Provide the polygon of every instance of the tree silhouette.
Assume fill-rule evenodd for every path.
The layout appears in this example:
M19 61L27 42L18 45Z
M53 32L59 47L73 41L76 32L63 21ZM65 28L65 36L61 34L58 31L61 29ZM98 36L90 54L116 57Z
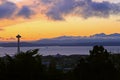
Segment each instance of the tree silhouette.
M0 58L0 80L36 80L118 80L120 79L119 74L120 76L120 55L114 55L109 52L102 46L96 46L98 45L94 46L92 50L90 50L90 54L89 56L85 56L81 57L74 69L66 73L63 72L63 70L58 70L56 67L56 65L59 65L58 62L61 61L60 59L67 59L64 57L57 58L52 56L51 57L47 57L47 60L50 60L50 63L48 67L47 67L44 65L42 63L43 56L39 55L38 53L38 49L30 50L25 52L21 52L13 56L5 55L7 56L1 57ZM71 59L75 59L74 57ZM62 60L63 61L65 60ZM62 63L61 64L62 66Z
M33 79L37 80L41 79L39 78L43 79L44 73L43 74L44 70L43 65L42 66L41 59L41 55L38 54L38 49L33 49L35 50L30 50L26 52L19 52L21 53L14 55L16 56L10 57L12 56L7 55L3 58L0 58L0 79L4 80L2 79L9 80L7 79L18 80L35 80Z
M48 75L47 80L63 80L63 76L64 74L62 70L60 70L56 69L57 62L57 58L53 57L52 57L50 61L49 68L48 66L47 77Z
M78 80L82 79L80 80L116 80L116 76L117 72L115 67L110 58L111 57L109 52L102 46L94 46L92 51L91 49L90 52L90 56L85 59L81 59L79 62L79 63L75 69L74 72L76 79Z

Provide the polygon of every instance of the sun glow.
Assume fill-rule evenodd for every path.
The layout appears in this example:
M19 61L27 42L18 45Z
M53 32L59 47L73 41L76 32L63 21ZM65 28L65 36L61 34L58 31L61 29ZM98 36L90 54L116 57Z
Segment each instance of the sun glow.
M42 39L47 38L51 38L61 36L89 36L98 33L112 34L113 33L120 33L120 11L118 10L119 6L118 3L119 5L120 0L92 0L89 2L90 0L84 0L82 1L86 2L86 6L80 6L80 8L76 7L74 10L72 9L74 2L74 0L70 0L73 1L73 4L68 4L67 0L64 0L62 1L60 5L59 7L59 4L56 5L57 2L53 3L50 1L56 1L54 0L9 0L0 0L0 40L3 41L13 41L16 35L19 34L22 36L21 40L26 41L30 41ZM106 1L109 3L103 2L101 1ZM109 10L109 8L111 4L111 8ZM8 2L6 1L10 1L10 3ZM51 2L50 4L47 2ZM115 5L117 6L113 6L113 4ZM65 1L65 3L62 3L62 2L64 2ZM97 8L92 8L95 7ZM59 1L61 0L57 0ZM105 10L104 8L105 6Z

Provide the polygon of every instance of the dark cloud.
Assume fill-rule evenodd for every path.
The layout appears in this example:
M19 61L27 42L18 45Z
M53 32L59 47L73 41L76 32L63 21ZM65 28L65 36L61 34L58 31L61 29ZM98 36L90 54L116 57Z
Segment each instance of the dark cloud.
M120 15L120 3L111 3L108 1L99 2L95 2L91 0L33 0L34 2L34 4L28 6L24 5L23 5L21 9L17 7L17 4L10 2L9 2L6 0L0 0L1 1L3 2L0 5L0 19L10 19L14 17L14 18L18 16L25 18L30 18L36 11L36 15L38 13L37 10L40 11L40 8L42 12L43 10L42 14L46 14L49 18L56 20L64 20L64 17L70 14L71 14L83 17L83 18L96 17L101 17L106 18L110 16L111 15ZM42 10L43 7L48 9ZM39 4L44 3L41 5ZM35 6L37 7L32 7ZM39 14L41 14L40 12Z
M64 20L63 16L72 12L73 9L74 11L75 5L75 0L68 0L70 1L64 0L62 0L60 1L53 6L53 7L49 9L47 13L46 12L47 16L48 16L53 19L58 20Z
M94 2L91 0L68 0L70 1L66 0L62 0L57 3L53 5L54 6L50 8L46 14L47 16L55 20L63 20L64 18L64 16L71 14L71 13L76 15L81 16L84 18L87 18L95 16L97 17L101 17L105 18L110 16L111 15L119 15L120 13L120 4L118 3L111 3L106 1L100 2Z
M15 15L20 16L24 18L30 18L31 15L33 15L33 12L30 8L30 6L25 6L25 5L21 7L23 8L19 9L15 3L6 1L2 1L2 3L0 5L0 19L9 19L14 18L17 16Z
M19 16L23 16L25 18L30 18L31 15L33 15L33 11L28 7L30 6L23 6L20 11L19 11L17 15Z
M82 11L80 12L83 17L86 18L93 16L104 17L109 17L111 9L110 4L111 3L105 2L100 3L94 2L88 1L90 2L86 2L86 3L82 9Z
M85 6L77 5L81 8L79 9L82 9L80 13L82 16L82 17L87 18L95 16L98 17L105 17L103 18L108 17L111 15L115 15L120 13L120 8L119 4L111 3L104 1L100 3L101 2L93 2L90 0L85 0L87 1L83 1L84 5Z
M9 2L5 2L1 4L0 7L0 18L11 18L15 12L17 8L17 6L13 3Z

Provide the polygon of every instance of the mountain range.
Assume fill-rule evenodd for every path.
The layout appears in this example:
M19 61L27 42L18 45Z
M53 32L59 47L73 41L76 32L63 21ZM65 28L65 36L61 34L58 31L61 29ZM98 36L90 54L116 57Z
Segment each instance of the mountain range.
M29 42L21 42L21 44L19 45L23 46L27 46L31 47L36 46L92 46L96 45L111 46L120 46L120 34L118 33L110 34L108 35L104 33L99 33L101 34L96 34L89 36L63 36L47 39L43 39L35 41ZM16 42L1 42L0 45L2 47L15 47L17 46Z

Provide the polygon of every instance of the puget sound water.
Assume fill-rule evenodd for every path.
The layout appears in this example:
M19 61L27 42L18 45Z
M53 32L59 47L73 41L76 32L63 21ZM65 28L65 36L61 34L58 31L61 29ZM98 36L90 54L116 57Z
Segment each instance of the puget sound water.
M26 51L32 49L39 49L39 54L44 56L49 55L54 55L58 54L63 55L77 55L75 54L84 55L89 55L89 50L92 50L93 46L44 46L42 47L21 47L21 51ZM0 47L0 56L3 56L7 54L12 56L13 55L17 53L17 47ZM120 53L120 46L104 46L106 50L107 49L109 52L116 53Z

